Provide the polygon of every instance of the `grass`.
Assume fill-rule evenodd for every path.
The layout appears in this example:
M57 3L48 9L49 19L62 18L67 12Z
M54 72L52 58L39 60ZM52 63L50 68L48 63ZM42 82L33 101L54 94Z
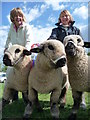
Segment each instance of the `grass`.
M22 96L20 92L19 95L19 100L14 102L13 103L8 105L3 109L2 113L2 117L3 119L1 120L22 120L23 115L25 107L25 105L22 99ZM39 100L41 105L43 109L43 111L41 112L37 111L34 107L34 110L31 117L32 119L33 120L51 120L50 108L50 104L49 99L50 101L50 94L39 94ZM66 99L67 101L66 105L64 109L60 109L60 116L61 120L67 120L68 117L70 113L73 103L72 94L71 95L71 90L69 89L67 93ZM90 120L90 111L89 113L90 107L90 93L85 93L85 98L87 106L87 109L85 110L79 109L78 115L78 119L76 120ZM0 99L1 99L4 86L4 83L0 84Z

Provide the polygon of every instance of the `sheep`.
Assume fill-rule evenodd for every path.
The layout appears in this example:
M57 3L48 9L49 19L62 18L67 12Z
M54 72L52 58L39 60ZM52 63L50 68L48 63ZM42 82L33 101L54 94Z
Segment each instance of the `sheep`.
M83 39L78 35L69 35L64 38L64 43L67 59L67 65L68 69L69 81L72 89L72 93L74 101L74 103L72 111L69 117L69 120L75 120L77 115L77 112L80 106L82 95L83 92L90 92L90 80L89 76L90 72L90 67L88 67L90 64L90 55L89 57L85 51L84 46L87 47L88 42L85 42L85 45Z
M12 98L15 91L15 90L17 91L21 91L24 95L25 98L24 98L27 102L28 100L27 96L28 84L28 77L30 70L30 66L32 62L31 57L32 56L28 56L24 55L24 50L26 50L26 48L20 45L17 44L13 45L5 51L3 59L3 63L7 66L8 66L7 73L6 71L7 79L5 83L4 92L3 90L2 105L4 108L5 104L9 103Z
M25 109L24 116L25 119L30 117L33 111L33 107L35 103L36 105L36 106L40 111L40 106L38 98L38 93L44 94L51 93L50 97L50 101L51 113L53 119L59 119L59 109L57 105L57 103L58 103L62 88L68 83L68 76L66 62L66 55L65 51L64 46L61 42L57 40L54 40L50 39L52 40L47 40L40 44L40 46L36 48L32 49L31 50L30 52L34 52L38 53L35 63L35 65L32 69L29 75L28 79L29 83L28 90L28 96L29 102ZM28 52L26 53L27 55L28 53Z

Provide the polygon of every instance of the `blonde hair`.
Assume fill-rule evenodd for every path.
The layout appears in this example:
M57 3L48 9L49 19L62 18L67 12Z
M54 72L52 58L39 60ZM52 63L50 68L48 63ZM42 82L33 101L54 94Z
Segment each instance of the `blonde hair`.
M14 18L18 15L22 16L22 19L25 23L26 21L26 19L21 9L22 8L13 8L10 13L10 18L11 22L14 22Z
M61 23L61 17L65 15L68 15L70 18L70 23L73 22L73 18L69 11L67 10L63 10L60 14L58 19L58 23Z

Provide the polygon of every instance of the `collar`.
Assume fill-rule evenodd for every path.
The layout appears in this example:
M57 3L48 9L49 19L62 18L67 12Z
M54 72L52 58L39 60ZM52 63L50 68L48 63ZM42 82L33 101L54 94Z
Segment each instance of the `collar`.
M61 24L60 26L60 23L56 23L55 25L59 27L63 28L65 27ZM75 21L72 21L70 26L69 27L74 25Z
M13 24L13 28L15 29L16 33L18 29L23 28L23 24L21 24L17 29L14 23Z

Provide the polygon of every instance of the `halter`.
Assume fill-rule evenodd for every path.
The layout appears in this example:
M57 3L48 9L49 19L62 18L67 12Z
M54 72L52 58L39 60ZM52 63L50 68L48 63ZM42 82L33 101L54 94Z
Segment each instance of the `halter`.
M70 41L66 43L65 46L66 47L68 43L73 43L76 48L77 48L76 44L72 41Z
M20 60L24 57L23 53L20 58L18 58L14 63L13 61L13 65L14 65L18 64ZM12 53L7 50L5 53L9 53L12 57L14 61L14 59Z
M53 60L45 54L44 50L43 52L44 54L52 63L52 64L56 65L57 61L63 58L66 58L66 56L64 55L61 56L55 60Z

